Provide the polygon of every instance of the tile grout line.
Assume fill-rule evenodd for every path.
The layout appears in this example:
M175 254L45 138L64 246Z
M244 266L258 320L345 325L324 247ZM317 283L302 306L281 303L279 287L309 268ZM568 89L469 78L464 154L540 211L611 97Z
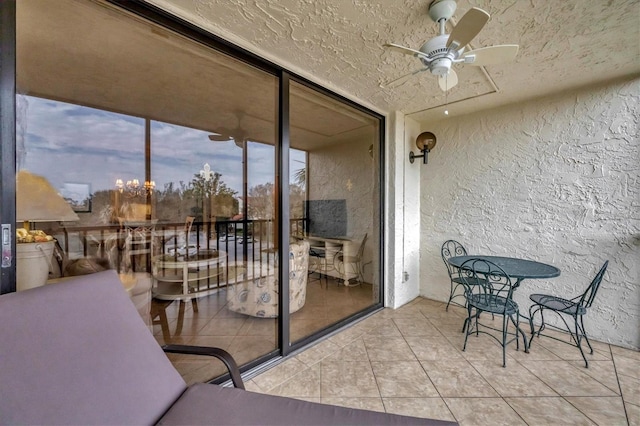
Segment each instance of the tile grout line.
M451 416L457 421L458 421L451 409L433 381L424 367L422 363L418 358L417 355L406 340L406 338L402 332L400 331L403 338L416 358L417 361L432 385L438 394L439 397L445 405ZM424 319L441 333L439 329L434 325L431 322L421 310L419 310Z
M371 360L369 352L366 345L363 339L363 342L368 363L369 363L369 367L371 368L372 374L376 383L376 387L378 391L378 396L380 399L382 405L386 413L388 412L383 398L381 392L380 386L377 378L375 372L372 367L372 360ZM393 318L389 318L394 325L397 329L397 326L393 320ZM402 333L400 332L400 333L402 337ZM368 334L370 331L366 333Z
M629 412L628 413L627 407L619 377L613 352L611 348L611 345L608 345L610 352L616 378L620 392L620 396L622 401L626 419L627 420L627 424L629 425L631 424Z
M577 398L614 398L610 396L591 396L561 395L552 387L541 378L528 368L524 364L520 363L523 367L551 389L559 395L557 396L561 398L568 404L575 409L590 421L597 425L598 422L592 419L588 414L584 412L578 407L569 400L567 399L572 397ZM577 367L567 360L565 360L560 357L560 360L543 360L540 362L563 362L567 364L572 368L576 368ZM593 377L589 376L591 379L596 381L602 385L607 389L609 388ZM628 417L627 418L627 424L629 424ZM623 404L624 409L624 400L622 400ZM625 410L625 417L626 415L626 408ZM616 377L617 379L617 372Z

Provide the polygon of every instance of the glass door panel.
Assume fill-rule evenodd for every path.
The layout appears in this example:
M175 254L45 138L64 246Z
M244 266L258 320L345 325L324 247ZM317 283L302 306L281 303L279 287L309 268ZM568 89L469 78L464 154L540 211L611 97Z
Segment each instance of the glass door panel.
M378 152L379 141L379 119L295 82L290 87L291 131L291 145L290 160L291 182L290 189L291 235L294 244L309 244L306 298L303 307L291 315L291 340L296 341L345 319L375 304L380 302L380 279L378 270L380 249L378 229L380 216Z
M104 268L116 269L139 311L159 342L217 346L229 350L242 365L274 352L278 346L277 326L266 295L254 289L270 286L275 294L276 260L263 258L263 249L273 246L272 224L276 218L275 200L268 197L262 213L257 214L258 199L250 195L274 182L278 80L275 76L103 2L60 0L54 1L25 0L17 3L17 169L41 176L66 200L71 216L50 215L45 222L35 222L28 216L18 218L55 237L59 244L51 259L55 269L33 286ZM171 359L188 382L209 380L224 371L208 359L171 355ZM18 269L29 266L29 261L18 259ZM31 194L18 194L18 198L27 199Z

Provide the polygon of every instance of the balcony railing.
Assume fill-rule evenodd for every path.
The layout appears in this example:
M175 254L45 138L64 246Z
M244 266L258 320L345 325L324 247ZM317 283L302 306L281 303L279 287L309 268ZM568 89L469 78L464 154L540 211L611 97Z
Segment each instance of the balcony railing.
M239 220L235 221L194 222L191 231L187 237L184 223L167 223L150 221L133 223L131 227L139 225L149 229L147 254L136 254L137 258L129 265L127 246L128 231L124 225L107 225L72 227L67 227L59 234L54 234L59 244L58 262L61 269L65 261L83 258L98 258L107 259L111 267L119 272L138 271L150 272L152 256L160 254L178 256L205 250L223 250L227 256L227 267L236 263L276 265L275 234L276 230L273 220ZM290 224L290 235L300 235L304 233L308 219L291 219Z

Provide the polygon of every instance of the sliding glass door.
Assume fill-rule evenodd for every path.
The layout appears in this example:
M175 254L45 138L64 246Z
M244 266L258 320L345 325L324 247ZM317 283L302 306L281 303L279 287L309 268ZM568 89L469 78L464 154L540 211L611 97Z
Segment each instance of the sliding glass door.
M283 85L279 70L239 51L233 56L209 35L166 28L106 2L79 0L22 0L17 3L16 114L17 228L21 228L16 269L18 290L59 283L76 276L113 268L157 342L215 346L229 350L245 370L316 337L350 318L381 305L379 151L381 118L296 81L289 87L290 128L283 129L279 98ZM224 371L207 359L173 355L171 359L188 382L211 379ZM29 240L49 235L51 250L37 259L28 254ZM289 288L289 312L280 312L281 288ZM48 196L59 210L32 203ZM34 181L47 190L36 194L28 184ZM282 188L287 188L288 209L282 206ZM284 261L290 274L279 282Z
M291 316L291 337L293 341L300 340L380 302L379 249L380 245L379 224L380 211L378 154L380 128L378 119L327 95L294 81L290 86L291 138L290 168L292 172L290 199L292 223L291 234L293 242L309 244L308 275L306 289L307 299L305 307Z

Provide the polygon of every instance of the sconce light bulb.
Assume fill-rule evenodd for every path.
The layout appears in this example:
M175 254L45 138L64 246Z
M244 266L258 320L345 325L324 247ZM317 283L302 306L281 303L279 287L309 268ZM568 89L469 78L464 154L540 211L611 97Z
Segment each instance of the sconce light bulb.
M445 110L444 113L446 115L450 114L449 113L448 110Z

